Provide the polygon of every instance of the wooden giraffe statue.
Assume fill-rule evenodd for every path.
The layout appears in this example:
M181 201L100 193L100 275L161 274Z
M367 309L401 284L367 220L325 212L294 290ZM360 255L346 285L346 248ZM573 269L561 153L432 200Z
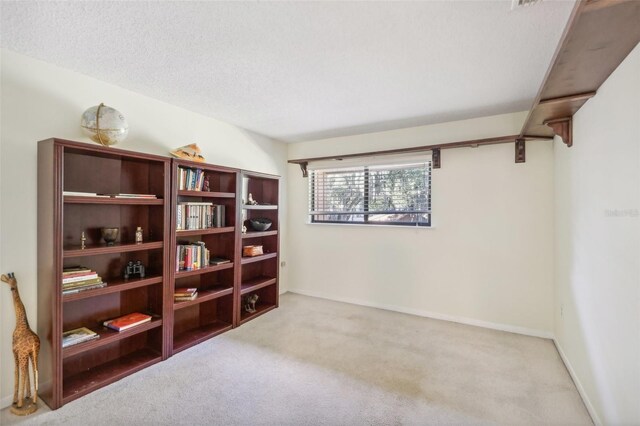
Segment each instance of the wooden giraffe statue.
M13 405L11 410L14 414L21 415L27 415L37 411L38 371L38 367L37 363L40 346L40 340L37 334L30 329L27 318L25 309L18 292L17 282L13 273L0 276L0 280L10 285L13 299L16 317L16 326L13 335L13 349L15 361L15 379ZM31 402L31 388L29 376L29 361L31 361L33 373L34 385L33 398ZM23 407L25 400L26 393L26 405ZM20 387L20 380L22 384Z

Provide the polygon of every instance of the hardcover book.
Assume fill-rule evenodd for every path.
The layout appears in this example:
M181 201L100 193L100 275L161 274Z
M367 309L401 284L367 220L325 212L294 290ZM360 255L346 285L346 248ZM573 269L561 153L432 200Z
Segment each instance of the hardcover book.
M128 329L147 322L150 322L152 317L148 315L136 312L116 318L104 322L103 325L114 330L119 331L124 331Z

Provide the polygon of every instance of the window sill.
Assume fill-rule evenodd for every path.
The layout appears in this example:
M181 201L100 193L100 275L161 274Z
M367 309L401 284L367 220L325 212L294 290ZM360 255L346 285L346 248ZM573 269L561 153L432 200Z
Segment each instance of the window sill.
M372 225L356 223L325 223L311 222L307 221L305 225L320 226L357 227L372 228L383 228L406 229L414 230L417 229L425 229L423 230L435 229L435 226L416 226L394 225Z

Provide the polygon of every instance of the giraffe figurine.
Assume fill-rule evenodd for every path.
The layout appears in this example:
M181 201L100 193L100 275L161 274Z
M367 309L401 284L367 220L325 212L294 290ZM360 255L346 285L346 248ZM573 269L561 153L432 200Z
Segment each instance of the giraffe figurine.
M10 285L13 299L16 317L16 325L13 335L13 349L15 361L15 379L13 405L11 410L14 414L21 415L27 415L37 411L38 373L38 367L37 363L40 346L40 340L37 334L30 329L24 306L20 298L18 290L17 282L13 273L6 275L1 275L0 280ZM34 385L33 399L31 401L31 388L29 376L29 361L31 361L33 373Z

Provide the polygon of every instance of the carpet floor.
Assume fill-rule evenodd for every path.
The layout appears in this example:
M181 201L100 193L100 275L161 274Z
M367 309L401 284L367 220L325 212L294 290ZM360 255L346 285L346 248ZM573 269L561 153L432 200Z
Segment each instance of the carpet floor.
M253 321L53 411L41 404L38 413L25 418L16 417L5 408L0 419L2 424L93 425L196 425L205 424L238 425L260 424L275 425L319 425L532 424L593 424L580 397L552 342L548 340L330 301L288 293L281 297L281 307Z

